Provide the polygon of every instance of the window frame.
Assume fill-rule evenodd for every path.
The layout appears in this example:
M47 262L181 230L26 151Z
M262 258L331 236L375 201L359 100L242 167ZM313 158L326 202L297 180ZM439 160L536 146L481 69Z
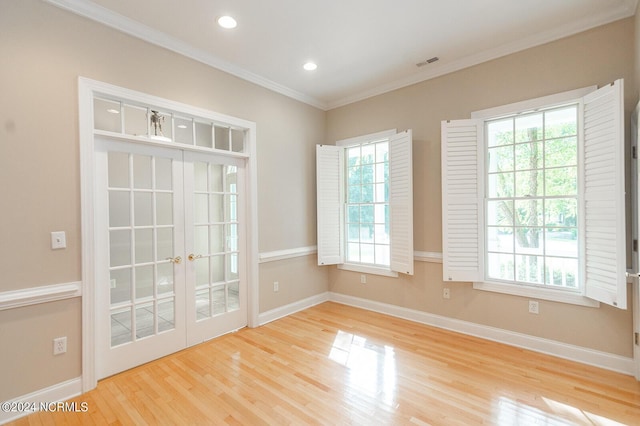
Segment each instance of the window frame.
M443 280L470 282L478 289L587 306L599 306L598 301L626 310L626 283L624 199L624 176L619 165L624 161L624 126L623 81L620 79L599 89L593 86L474 112L471 119L442 121ZM580 233L581 285L582 293L570 293L563 289L544 288L520 284L487 282L485 271L486 245L485 241L486 227L484 223L486 211L485 185L486 181L486 164L485 120L508 116L520 111L527 112L571 104L579 104L579 193L582 199Z
M393 129L336 141L336 145L317 145L316 150L318 242L318 265L337 265L339 269L392 277L399 277L398 273L413 275L414 270L413 239L413 194L412 171L412 133L411 129L400 132ZM345 157L347 147L388 140L389 148L389 173L387 182L389 186L389 210L390 266L345 262L346 240L346 205L345 198L347 190Z
M345 198L343 210L343 217L345 218L344 241L345 256L344 263L338 265L338 269L394 277L398 277L398 273L391 270L391 265L371 264L347 261L346 248L348 244L346 221L347 215L346 210L349 204L346 198L348 183L345 175L343 187L345 192ZM346 154L348 148L387 141L388 148L391 137L396 134L396 129L391 129L371 134L364 135L336 141L336 146L342 148ZM348 168L347 160L347 156L345 155L344 167L345 173ZM389 228L391 220L389 217ZM389 242L389 249L392 243ZM388 184L389 177L386 183Z

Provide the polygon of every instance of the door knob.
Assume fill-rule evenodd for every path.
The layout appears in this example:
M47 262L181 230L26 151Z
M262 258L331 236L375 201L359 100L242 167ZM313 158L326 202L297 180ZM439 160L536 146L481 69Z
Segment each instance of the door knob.
M197 259L204 257L201 254L195 255L192 253L188 255L188 259L191 261L195 261L193 260Z
M174 258L169 257L165 259L170 261L176 264L180 264L182 260L183 259L179 256L178 256Z

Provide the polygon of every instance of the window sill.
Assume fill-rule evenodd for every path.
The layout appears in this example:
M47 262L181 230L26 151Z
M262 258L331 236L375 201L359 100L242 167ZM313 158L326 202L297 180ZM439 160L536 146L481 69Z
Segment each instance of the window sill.
M365 265L348 263L338 265L338 269L357 272L390 277L398 277L398 273L382 267L380 267Z
M475 289L532 298L590 307L599 307L600 303L592 299L586 297L580 294L557 290L540 288L529 287L512 284L489 282L473 282L473 288Z

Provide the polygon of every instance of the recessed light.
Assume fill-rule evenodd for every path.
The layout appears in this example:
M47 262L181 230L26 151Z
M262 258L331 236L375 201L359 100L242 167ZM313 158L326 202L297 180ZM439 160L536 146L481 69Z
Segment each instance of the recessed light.
M185 129L187 128L187 126L183 124L180 124L176 126L178 127L176 128Z
M303 65L303 68L308 71L312 71L317 69L317 64L316 64L313 62L308 62Z
M236 20L232 17L227 15L220 17L217 22L222 27L226 29L231 29L236 28L237 24Z
M108 113L115 114L119 114L120 112L120 111L116 109L111 108L106 110Z

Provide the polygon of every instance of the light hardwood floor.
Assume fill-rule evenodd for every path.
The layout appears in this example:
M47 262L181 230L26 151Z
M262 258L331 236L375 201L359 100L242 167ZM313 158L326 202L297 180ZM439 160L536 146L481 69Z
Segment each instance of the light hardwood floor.
M71 400L88 405L87 413L37 413L15 421L15 425L81 424L230 424L254 425L347 424L378 425L390 424L441 425L564 425L568 424L613 425L621 424L640 425L640 383L632 377L516 348L334 303L325 303L254 329L244 329L100 381L96 389Z

